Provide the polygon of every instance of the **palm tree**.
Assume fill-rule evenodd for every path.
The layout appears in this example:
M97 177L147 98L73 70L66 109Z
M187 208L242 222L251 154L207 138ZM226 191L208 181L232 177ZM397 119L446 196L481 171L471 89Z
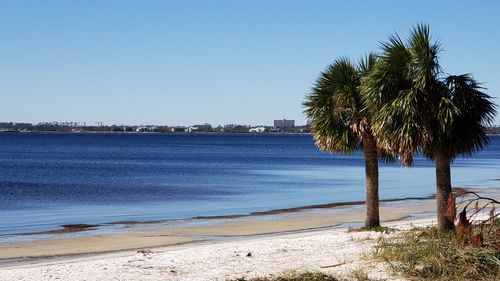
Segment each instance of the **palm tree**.
M366 192L366 217L365 226L369 229L380 225L379 213L378 178L378 153L377 142L371 130L370 119L362 109L364 108L359 89L362 77L372 68L375 62L375 55L369 55L356 66L346 58L338 59L321 74L312 90L304 102L305 112L311 120L312 134L318 147L322 150L332 153L350 153L361 148L364 152L365 164Z
M405 44L397 34L390 36L388 42L382 44L382 52L376 66L363 82L362 87L363 98L367 109L373 116L373 129L382 147L400 156L404 166L413 165L413 153L422 152L424 156L435 161L436 171L436 193L438 226L440 230L451 230L454 226L453 219L446 217L448 201L452 192L451 185L450 163L459 155L471 155L483 148L489 141L486 135L485 126L492 123L495 113L495 106L476 81L468 74L456 76L445 76L439 64L440 43L430 41L429 26L419 25L412 29L409 40Z

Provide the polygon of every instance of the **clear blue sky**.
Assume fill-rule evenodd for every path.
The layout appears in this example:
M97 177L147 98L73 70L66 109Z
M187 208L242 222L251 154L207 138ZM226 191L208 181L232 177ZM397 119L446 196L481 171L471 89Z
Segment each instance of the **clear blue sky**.
M379 42L385 40L390 33L397 32L404 36L412 25L420 22L430 24L433 37L442 41L445 51L441 55L441 62L447 72L455 74L470 72L488 88L488 93L500 101L500 1L290 1L255 0L241 1L124 1L43 1L3 0L0 4L0 121L32 122L47 121L74 121L92 123L100 121L106 124L148 124L187 125L207 122L215 125L232 123L270 125L273 119L288 118L301 125L304 120L301 104L321 70L335 58L345 55L354 59L378 48Z

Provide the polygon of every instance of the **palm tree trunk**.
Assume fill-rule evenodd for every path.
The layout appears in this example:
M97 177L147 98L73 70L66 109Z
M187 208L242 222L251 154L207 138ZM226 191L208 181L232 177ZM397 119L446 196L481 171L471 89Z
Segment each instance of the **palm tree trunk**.
M379 184L378 179L379 175L378 170L378 151L376 145L376 141L372 135L369 135L363 138L363 147L365 162L365 174L366 196L366 214L365 227L370 228L380 226L379 211L379 199L378 190Z
M435 159L436 167L436 186L437 190L436 194L437 208L437 212L438 226L439 230L444 231L454 230L454 222L448 219L447 216L448 198L452 192L451 181L451 175L450 170L451 158L445 153L438 153Z

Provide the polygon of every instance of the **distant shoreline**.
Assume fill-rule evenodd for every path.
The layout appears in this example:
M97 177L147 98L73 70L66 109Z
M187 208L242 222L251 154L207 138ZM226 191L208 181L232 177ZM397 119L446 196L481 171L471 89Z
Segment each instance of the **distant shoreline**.
M105 134L128 135L247 135L251 136L268 135L311 135L311 133L299 132L265 132L261 133L239 132L135 132L105 131L84 131L80 132L60 131L4 131L0 131L0 134L69 134L74 135L97 134Z
M137 132L133 131L129 132L111 131L83 131L79 132L61 131L0 131L0 135L3 134L69 134L73 135L96 134L105 134L128 135L250 135L254 136L265 135L311 135L311 132L264 132L260 133L246 132ZM500 133L493 133L491 134L485 134L488 136L500 136Z

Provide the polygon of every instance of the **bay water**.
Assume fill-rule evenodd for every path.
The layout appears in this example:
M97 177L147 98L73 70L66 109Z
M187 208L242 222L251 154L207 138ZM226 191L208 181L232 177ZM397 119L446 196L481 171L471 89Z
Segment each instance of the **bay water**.
M0 236L50 230L65 224L95 224L122 221L177 220L200 216L211 216L245 214L252 212L337 202L364 201L364 162L362 152L346 155L333 155L319 151L310 135L292 134L176 134L34 133L0 133ZM417 157L413 168L402 168L399 163L380 163L380 199L429 196L435 192L435 174L433 162ZM486 188L500 186L500 136L492 136L490 145L472 158L458 158L452 164L452 184L457 187Z

